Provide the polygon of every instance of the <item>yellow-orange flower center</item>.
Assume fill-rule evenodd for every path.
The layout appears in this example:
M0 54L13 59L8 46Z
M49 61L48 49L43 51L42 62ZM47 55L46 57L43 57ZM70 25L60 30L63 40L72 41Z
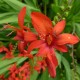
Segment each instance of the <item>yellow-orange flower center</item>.
M47 44L50 45L51 45L51 44L53 40L53 39L52 35L48 35L46 38Z

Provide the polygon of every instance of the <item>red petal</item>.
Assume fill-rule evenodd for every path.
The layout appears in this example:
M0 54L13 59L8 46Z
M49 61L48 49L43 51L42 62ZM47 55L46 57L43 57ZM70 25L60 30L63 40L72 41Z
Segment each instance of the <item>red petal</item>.
M47 56L46 61L49 73L50 73L50 76L54 78L56 75L56 69L55 64L54 64L50 55L48 55L48 58ZM55 63L55 60L54 61Z
M52 59L53 62L56 68L58 65L58 61L56 57L56 55L53 48L51 49L50 50L50 54L48 54L48 56L51 60Z
M53 47L62 52L67 52L68 50L66 46L64 45L56 45Z
M53 27L53 33L57 35L61 33L65 27L66 22L64 21L66 20L63 20L59 22Z
M79 41L77 37L71 34L65 33L60 35L59 34L57 41L56 41L58 45L71 44L75 44Z
M26 14L26 7L23 7L18 15L18 23L21 28L25 27L24 26L24 18Z
M23 34L24 36L23 31L24 30L17 30L17 34L14 38L14 40L21 40L21 42L24 38Z
M51 33L52 31L52 23L50 19L46 16L43 14L39 12L33 12L31 13L32 23L37 32L44 37L46 35L48 34L46 33Z
M41 40L37 40L33 42L29 45L27 52L28 51L29 54L33 49L41 47L39 46L43 44L43 41Z
M49 49L46 45L45 43L41 45L39 50L37 54L35 55L37 56L44 57L48 56L46 55L50 53Z
M35 34L31 32L25 32L24 35L24 39L26 42L30 42L36 40L37 40L37 38Z
M25 43L22 41L21 40L18 44L18 48L20 52L23 52L25 48L25 44L24 46Z

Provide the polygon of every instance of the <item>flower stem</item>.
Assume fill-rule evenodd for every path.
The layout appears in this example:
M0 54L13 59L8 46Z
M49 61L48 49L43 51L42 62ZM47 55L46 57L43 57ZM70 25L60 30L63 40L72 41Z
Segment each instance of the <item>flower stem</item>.
M72 54L71 52L72 61L73 71L76 72L76 68L74 56L74 45L72 45ZM75 25L73 23L73 30L72 34L75 34ZM73 80L74 79L75 80L75 73L73 74L74 76Z

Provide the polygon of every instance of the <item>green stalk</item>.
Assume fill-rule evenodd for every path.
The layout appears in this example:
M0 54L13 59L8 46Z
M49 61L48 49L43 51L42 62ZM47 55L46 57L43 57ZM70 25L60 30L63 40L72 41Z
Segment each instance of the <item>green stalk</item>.
M73 80L74 79L75 80L75 76L76 68L74 56L74 45L72 45L72 51L71 55L72 59L72 64L74 72L73 74L74 76ZM73 30L72 34L75 34L75 25L73 23Z

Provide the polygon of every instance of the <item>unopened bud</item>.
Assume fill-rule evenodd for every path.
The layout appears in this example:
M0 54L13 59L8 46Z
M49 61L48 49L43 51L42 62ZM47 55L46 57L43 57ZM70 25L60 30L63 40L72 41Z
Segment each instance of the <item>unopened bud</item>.
M63 10L64 12L65 7L64 6L60 6L61 10Z

